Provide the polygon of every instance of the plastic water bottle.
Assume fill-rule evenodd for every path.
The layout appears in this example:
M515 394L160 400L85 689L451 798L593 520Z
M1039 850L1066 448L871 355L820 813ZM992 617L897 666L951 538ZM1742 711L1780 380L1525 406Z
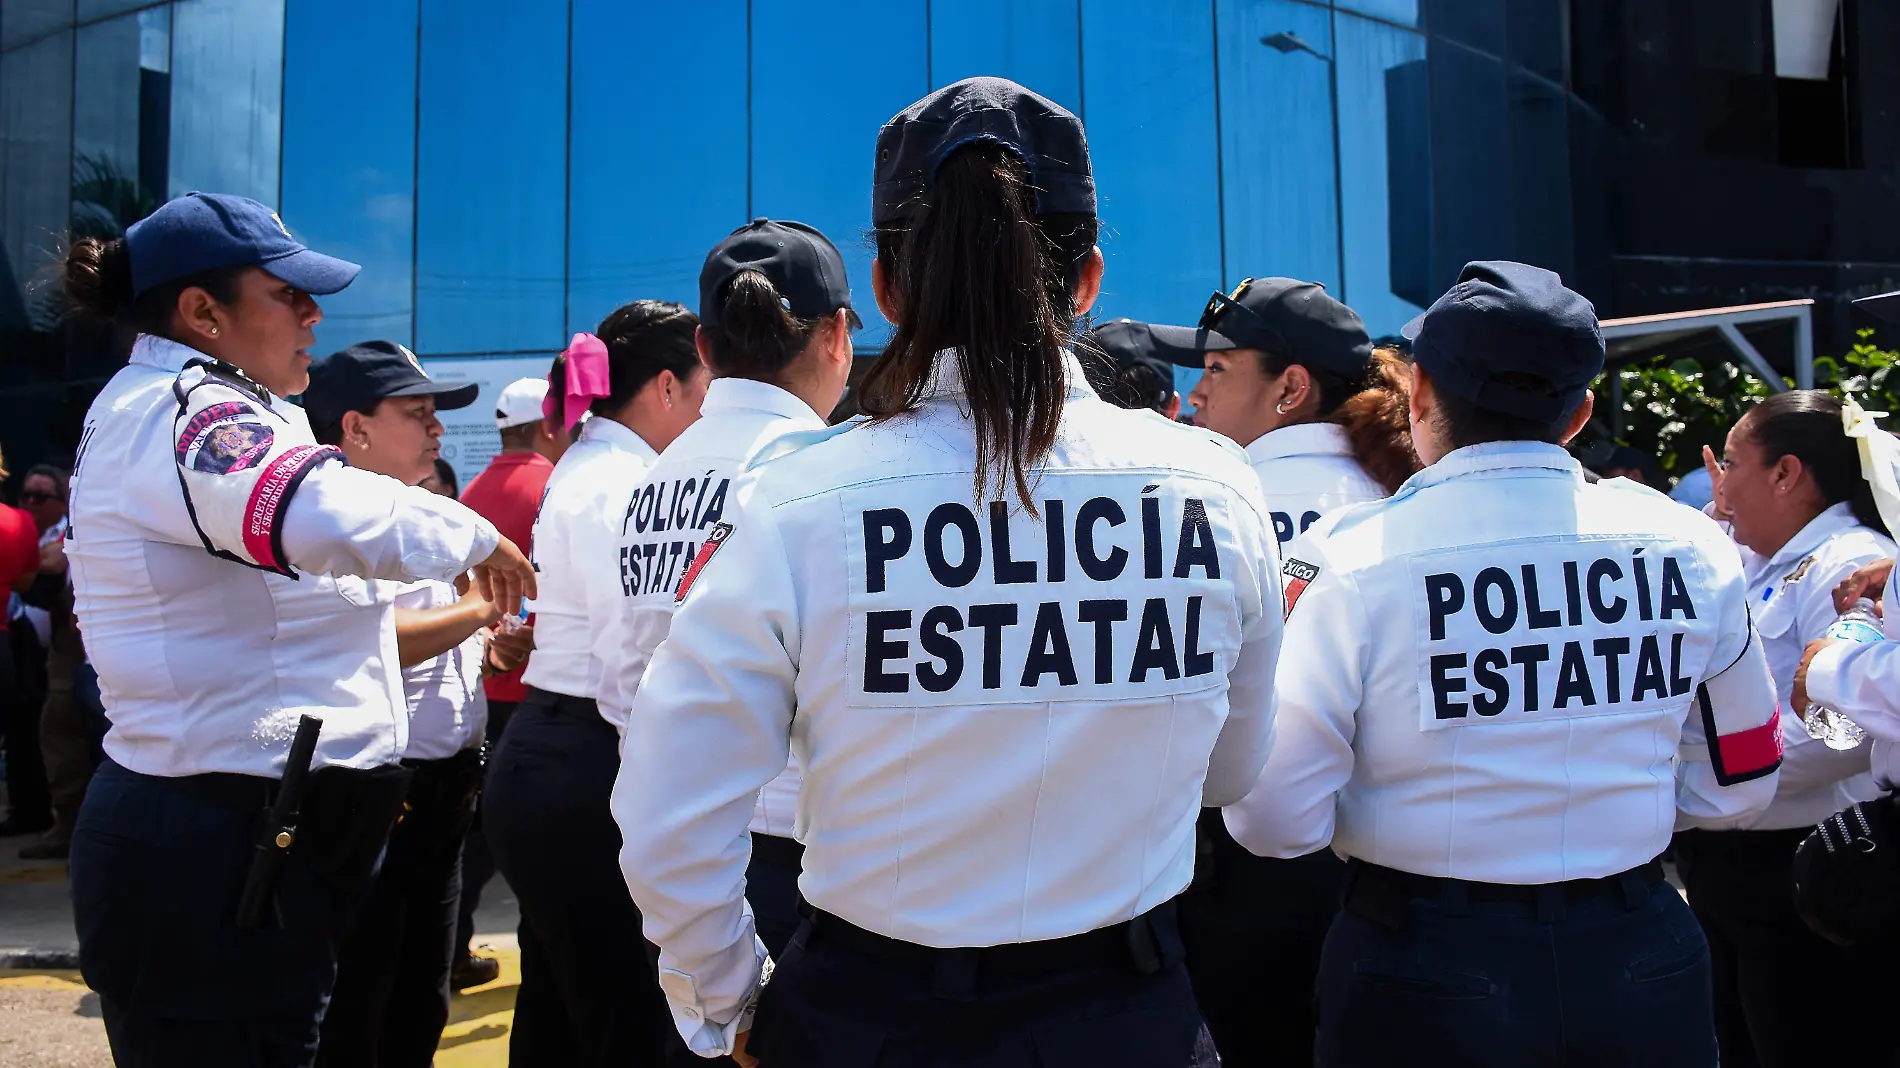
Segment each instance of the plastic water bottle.
M1809 703L1803 721L1809 735L1835 750L1850 750L1860 745L1865 737L1865 731L1839 710L1816 703ZM1871 599L1861 597L1825 631L1825 638L1862 643L1883 641L1885 636Z

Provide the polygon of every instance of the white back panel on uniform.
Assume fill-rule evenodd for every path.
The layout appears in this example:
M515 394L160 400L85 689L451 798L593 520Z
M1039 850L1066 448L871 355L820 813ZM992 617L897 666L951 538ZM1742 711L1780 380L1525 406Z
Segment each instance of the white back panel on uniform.
M1779 749L1774 691L1747 616L1740 558L1720 529L1705 517L1622 479L1590 485L1573 459L1555 445L1500 443L1457 450L1411 480L1394 497L1323 519L1287 549L1288 635L1280 682L1280 738L1254 793L1227 813L1230 830L1255 852L1294 857L1330 843L1341 854L1419 874L1506 883L1538 883L1611 874L1650 860L1665 848L1681 809L1719 822L1760 809L1772 794Z
M621 865L662 955L662 983L680 1013L722 1020L758 978L748 918L738 897L752 797L794 751L806 773L798 803L805 864L799 887L816 907L893 938L934 946L976 946L1066 936L1127 919L1180 893L1192 875L1195 819L1202 802L1234 801L1254 782L1268 745L1280 619L1265 508L1240 450L1206 433L1096 400L1073 359L1057 445L1036 472L1031 518L1002 486L973 501L973 439L954 374L942 376L917 413L880 424L861 422L752 470L723 539L700 552L669 635L651 661L630 718L613 807L626 841Z
M524 684L546 691L584 698L597 698L601 667L593 654L592 618L604 618L609 603L621 586L613 546L632 491L657 459L657 454L634 430L607 418L593 417L584 424L578 439L563 455L549 479L534 526L533 557L539 592L532 606L535 616L535 649L523 674Z
M1249 462L1259 477L1277 544L1282 549L1324 515L1340 507L1385 498L1386 492L1355 460L1344 428L1332 423L1308 423L1282 427L1261 436L1246 447Z

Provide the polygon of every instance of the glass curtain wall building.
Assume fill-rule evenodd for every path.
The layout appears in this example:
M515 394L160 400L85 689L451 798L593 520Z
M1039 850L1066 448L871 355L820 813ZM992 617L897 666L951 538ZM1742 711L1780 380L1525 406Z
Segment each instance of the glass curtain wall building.
M1192 323L1211 290L1276 273L1318 280L1361 312L1375 335L1393 332L1447 286L1467 258L1510 257L1553 267L1608 309L1617 214L1606 190L1619 91L1573 92L1575 56L1591 55L1586 87L1641 60L1646 7L1613 0L1062 0L210 0L0 0L0 331L9 357L0 388L0 437L58 441L122 354L57 320L45 278L69 232L113 233L169 196L196 189L243 193L274 205L301 239L365 265L358 283L326 302L319 352L371 337L399 340L427 358L545 358L629 298L696 300L696 270L711 243L755 215L797 218L822 228L845 250L866 322L859 350L874 353L889 330L868 298L870 153L879 123L932 88L978 73L1012 77L1083 115L1094 152L1108 270L1097 316ZM1734 0L1766 19L1771 0ZM1836 0L1849 13L1880 5Z

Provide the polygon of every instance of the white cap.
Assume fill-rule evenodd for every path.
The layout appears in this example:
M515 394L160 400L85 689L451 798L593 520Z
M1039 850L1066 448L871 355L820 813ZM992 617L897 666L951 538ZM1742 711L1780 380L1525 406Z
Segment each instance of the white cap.
M543 404L548 392L548 383L545 379L524 377L509 383L502 391L497 401L496 420L498 429L504 429L538 421L543 418Z

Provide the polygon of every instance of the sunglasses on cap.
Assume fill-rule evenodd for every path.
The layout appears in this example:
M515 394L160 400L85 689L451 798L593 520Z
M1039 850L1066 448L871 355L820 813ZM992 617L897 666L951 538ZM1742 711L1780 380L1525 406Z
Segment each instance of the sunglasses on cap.
M1241 281L1230 294L1215 290L1205 305L1198 324L1201 329L1222 334L1237 342L1241 341L1236 332L1221 328L1220 322L1229 312L1238 313L1246 320L1247 330L1239 332L1257 338L1264 336L1269 345L1248 345L1244 347L1266 348L1271 347L1282 353L1292 351L1283 336L1263 316L1239 302L1257 280L1251 277Z

